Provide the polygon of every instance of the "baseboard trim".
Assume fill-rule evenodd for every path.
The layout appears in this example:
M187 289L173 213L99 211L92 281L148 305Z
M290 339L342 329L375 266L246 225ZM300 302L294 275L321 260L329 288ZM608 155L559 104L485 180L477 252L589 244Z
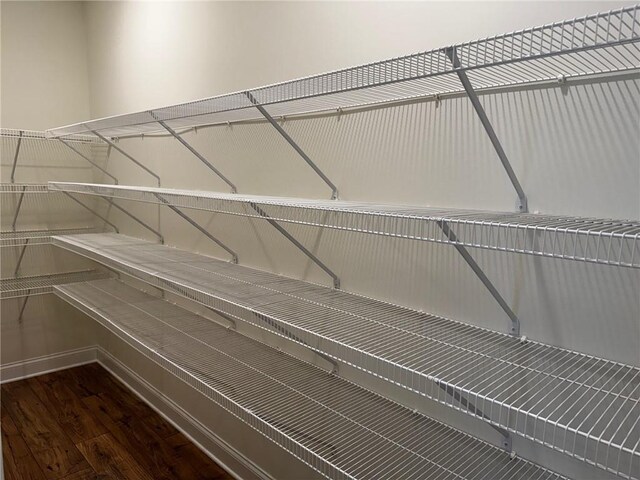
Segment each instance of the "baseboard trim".
M97 358L97 346L91 346L68 351L33 358L23 361L19 361L5 364L0 366L0 384L21 380L31 377L91 363L96 362Z
M210 429L192 416L185 410L126 365L98 345L96 349L97 355L97 362L129 388L135 394L161 416L170 423L213 460L220 465L238 480L247 479L254 479L275 480L274 478Z

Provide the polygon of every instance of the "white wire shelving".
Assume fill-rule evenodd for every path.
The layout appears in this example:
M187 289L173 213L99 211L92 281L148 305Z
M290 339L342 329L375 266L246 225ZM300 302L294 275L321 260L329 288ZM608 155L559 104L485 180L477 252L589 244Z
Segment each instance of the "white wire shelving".
M390 205L334 200L316 200L281 197L272 197L150 187L58 182L49 182L50 190L161 204L255 218L267 218L277 221L372 234L503 251L590 262L609 265L640 268L640 221L531 214L430 208L416 206ZM443 230L443 224L447 224L449 228Z
M90 234L53 238L55 244L157 287L192 299L232 318L249 323L306 346L317 352L358 368L501 428L562 452L625 478L639 478L640 467L640 368L630 366L494 332L367 298L128 237L114 234Z
M76 271L10 278L0 279L0 299L4 300L14 298L19 298L52 293L54 286L62 284L81 282L104 278L109 274L96 270L89 269Z
M155 297L115 280L102 280L56 287L56 294L76 307L163 368L205 395L230 413L328 478L335 479L490 479L562 479L559 475L519 458L510 458L508 453L348 382L319 368L310 365Z
M48 189L48 185L45 183L0 183L0 194L45 194L50 193Z
M52 235L67 235L87 233L97 233L101 230L94 227L86 226L87 227L69 228L39 229L28 230L8 231L0 231L0 247L22 247L26 244L30 246L41 245L50 245Z
M569 78L597 74L632 71L640 68L640 7L636 5L624 8L527 29L429 51L225 95L134 113L89 121L49 130L49 134L55 137L98 132L106 138L145 134L163 129L158 122L163 121L172 129L256 119L263 116L256 106L267 107L271 116L286 116L404 100L421 97L463 92L457 73L464 71L475 91L549 81L562 82Z

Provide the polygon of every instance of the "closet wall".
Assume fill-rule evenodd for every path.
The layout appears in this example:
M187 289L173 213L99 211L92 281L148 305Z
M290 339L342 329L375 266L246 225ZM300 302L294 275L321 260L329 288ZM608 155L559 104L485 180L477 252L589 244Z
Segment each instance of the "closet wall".
M4 2L0 4L1 28L1 42L0 126L4 128L40 130L86 118L90 115L86 33L83 4L79 2ZM42 368L55 368L61 360L57 356L62 353L95 345L94 326L75 310L51 295L30 297L21 323L16 320L24 298L2 301L1 320L1 362L6 375L25 375ZM51 179L75 178L79 181L91 181L94 177L93 169L88 163L58 143L24 139L14 180L19 183L45 183ZM26 195L16 225L17 229L52 228L63 225L93 225L94 217L61 196ZM33 246L27 248L20 272L21 276L67 271L87 268L88 263L47 246ZM17 146L17 139L1 138L1 182L10 182L11 168ZM18 195L2 195L2 231L10 231L13 215L17 206ZM20 248L2 248L2 278L12 277Z
M604 2L504 3L250 3L90 3L87 8L92 117L97 117L213 95L557 20L622 6L626 3ZM284 127L339 188L341 199L514 211L516 196L467 97L447 97L394 107L300 119L287 118ZM637 74L597 82L583 81L483 94L482 101L527 194L531 212L638 219L640 215L638 145L640 83ZM640 301L636 296L640 275L638 271L475 250L476 258L521 318L523 333L531 338L637 365ZM329 231L291 225L288 229L342 277L342 288L498 330L504 330L508 319L452 247ZM329 189L266 122L199 129L184 136L245 193L329 198ZM327 278L266 222L195 212L194 216L239 253L240 263L326 284ZM160 174L165 186L226 191L226 185L172 138L156 139L121 139L121 146ZM169 244L225 257L224 253L168 210L132 203L131 210L160 224ZM154 179L115 152L108 166L124 183L154 185ZM150 235L121 216L115 216L132 235Z

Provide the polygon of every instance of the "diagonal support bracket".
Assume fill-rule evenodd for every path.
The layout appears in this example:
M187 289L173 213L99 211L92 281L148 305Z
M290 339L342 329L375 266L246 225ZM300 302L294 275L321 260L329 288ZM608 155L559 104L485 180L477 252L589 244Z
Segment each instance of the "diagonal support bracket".
M65 195L78 204L99 218L109 225L114 229L116 233L119 233L119 230L117 226L108 220L108 219L97 212L67 192L63 192Z
M133 157L117 145L110 139L102 135L95 130L91 130L91 132L111 147L116 150L131 161L149 174L155 178L159 188L161 185L161 181L160 177L147 167Z
M266 119L278 132L305 161L316 173L332 190L332 199L338 199L338 188L330 180L310 158L297 144L277 122L255 98L248 90L245 94L250 101Z
M58 138L58 140L78 155L84 159L96 168L112 179L117 186L118 183L117 178L112 175L92 160L70 144L62 139L63 138Z
M443 50L452 63L455 70L492 144L518 196L517 203L517 208L519 212L524 213L528 211L527 199L523 189L495 132L477 95L469 79L458 58L455 47L450 47Z
M23 131L20 131L17 145L16 150L13 161L10 179L11 183L15 183L15 171L17 166L17 162L21 146L23 135Z
M22 324L23 315L26 308L27 303L30 297L31 290L28 290L24 300L21 306L18 317L18 322Z
M22 246L16 266L14 270L14 277L17 277L23 259L30 240L31 239L27 238Z
M208 238L226 251L232 256L232 263L238 264L238 257L235 251L231 249L226 245L215 237L204 228L175 206L171 205L168 200L164 199L160 194L155 193L154 195L164 204L190 224L197 229Z
M159 239L161 244L164 244L164 238L162 234L134 215L122 207L117 204L110 198L101 196L101 198L109 203L109 204L128 216L148 230L155 234Z
M15 231L16 227L17 220L20 212L24 197L26 188L26 186L23 186L20 195L16 209L12 222L12 230Z
M437 380L435 382L437 386L443 390L458 402L471 413L486 420L491 421L491 418L485 414L463 395L449 385ZM498 432L502 437L502 446L506 451L511 452L512 450L512 438L510 432L503 428L490 423L489 426Z
M489 279L464 246L460 244L457 237L445 220L437 220L436 223L440 228L444 234L453 245L490 293L510 319L511 323L509 329L510 334L516 336L520 335L520 320L497 290Z
M174 130L170 127L163 121L157 118L153 111L149 112L154 119L166 130L184 146L195 156L204 164L226 183L231 189L231 193L236 193L237 189L235 185L202 155L185 140Z
M299 249L319 267L333 279L333 284L334 288L339 289L340 287L340 281L339 277L294 237L278 223L269 216L266 212L253 202L249 202L249 205L263 218L268 222Z

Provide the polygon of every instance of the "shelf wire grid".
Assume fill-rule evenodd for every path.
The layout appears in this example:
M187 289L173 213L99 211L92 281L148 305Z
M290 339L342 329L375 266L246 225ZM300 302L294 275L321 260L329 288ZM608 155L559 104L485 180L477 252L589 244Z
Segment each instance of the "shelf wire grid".
M92 280L105 278L109 275L107 273L89 269L69 272L45 274L41 275L0 279L0 299L4 300L8 299L52 293L55 285L79 282L83 282Z
M0 232L0 247L22 247L26 244L30 246L39 245L47 245L51 243L51 237L54 235L67 235L89 233L97 233L101 231L94 227L85 227L29 230L15 231L6 231Z
M68 237L54 237L55 244L163 289L189 298L231 317L254 325L425 396L433 400L623 477L637 479L640 475L640 368L630 366L531 341L522 342L517 338L364 297L162 246L120 235L108 234L91 234Z
M563 81L567 78L606 73L636 71L640 66L640 5L628 7L446 47L253 89L248 92L274 116L291 115L390 102L463 91L455 72L465 70L476 91L490 88L514 86L546 81ZM175 129L262 118L244 91L224 95L151 110L89 121L50 130L49 135L56 137L99 131L103 136L114 137L145 134L161 130L157 121L162 120ZM446 54L454 48L462 68L455 69Z
M464 246L617 266L640 268L640 221L550 215L447 209L412 206L390 205L334 200L288 198L147 187L58 182L49 182L49 190L93 195L181 207L254 218L264 218L258 211L264 211L272 220L303 225ZM447 236L441 227L445 222L456 237Z
M12 138L17 139L21 138L24 140L39 140L51 142L51 137L47 135L47 133L43 131L25 130L5 128L0 128L0 138ZM91 135L70 135L65 138L65 141L101 145L103 145L103 142L95 136Z
M508 453L310 365L160 299L132 288L114 279L56 287L56 294L90 316L124 341L329 479L369 479L391 478L418 479L561 479L559 475L519 458L511 459Z
M49 193L48 186L46 183L0 183L0 194L45 194Z

